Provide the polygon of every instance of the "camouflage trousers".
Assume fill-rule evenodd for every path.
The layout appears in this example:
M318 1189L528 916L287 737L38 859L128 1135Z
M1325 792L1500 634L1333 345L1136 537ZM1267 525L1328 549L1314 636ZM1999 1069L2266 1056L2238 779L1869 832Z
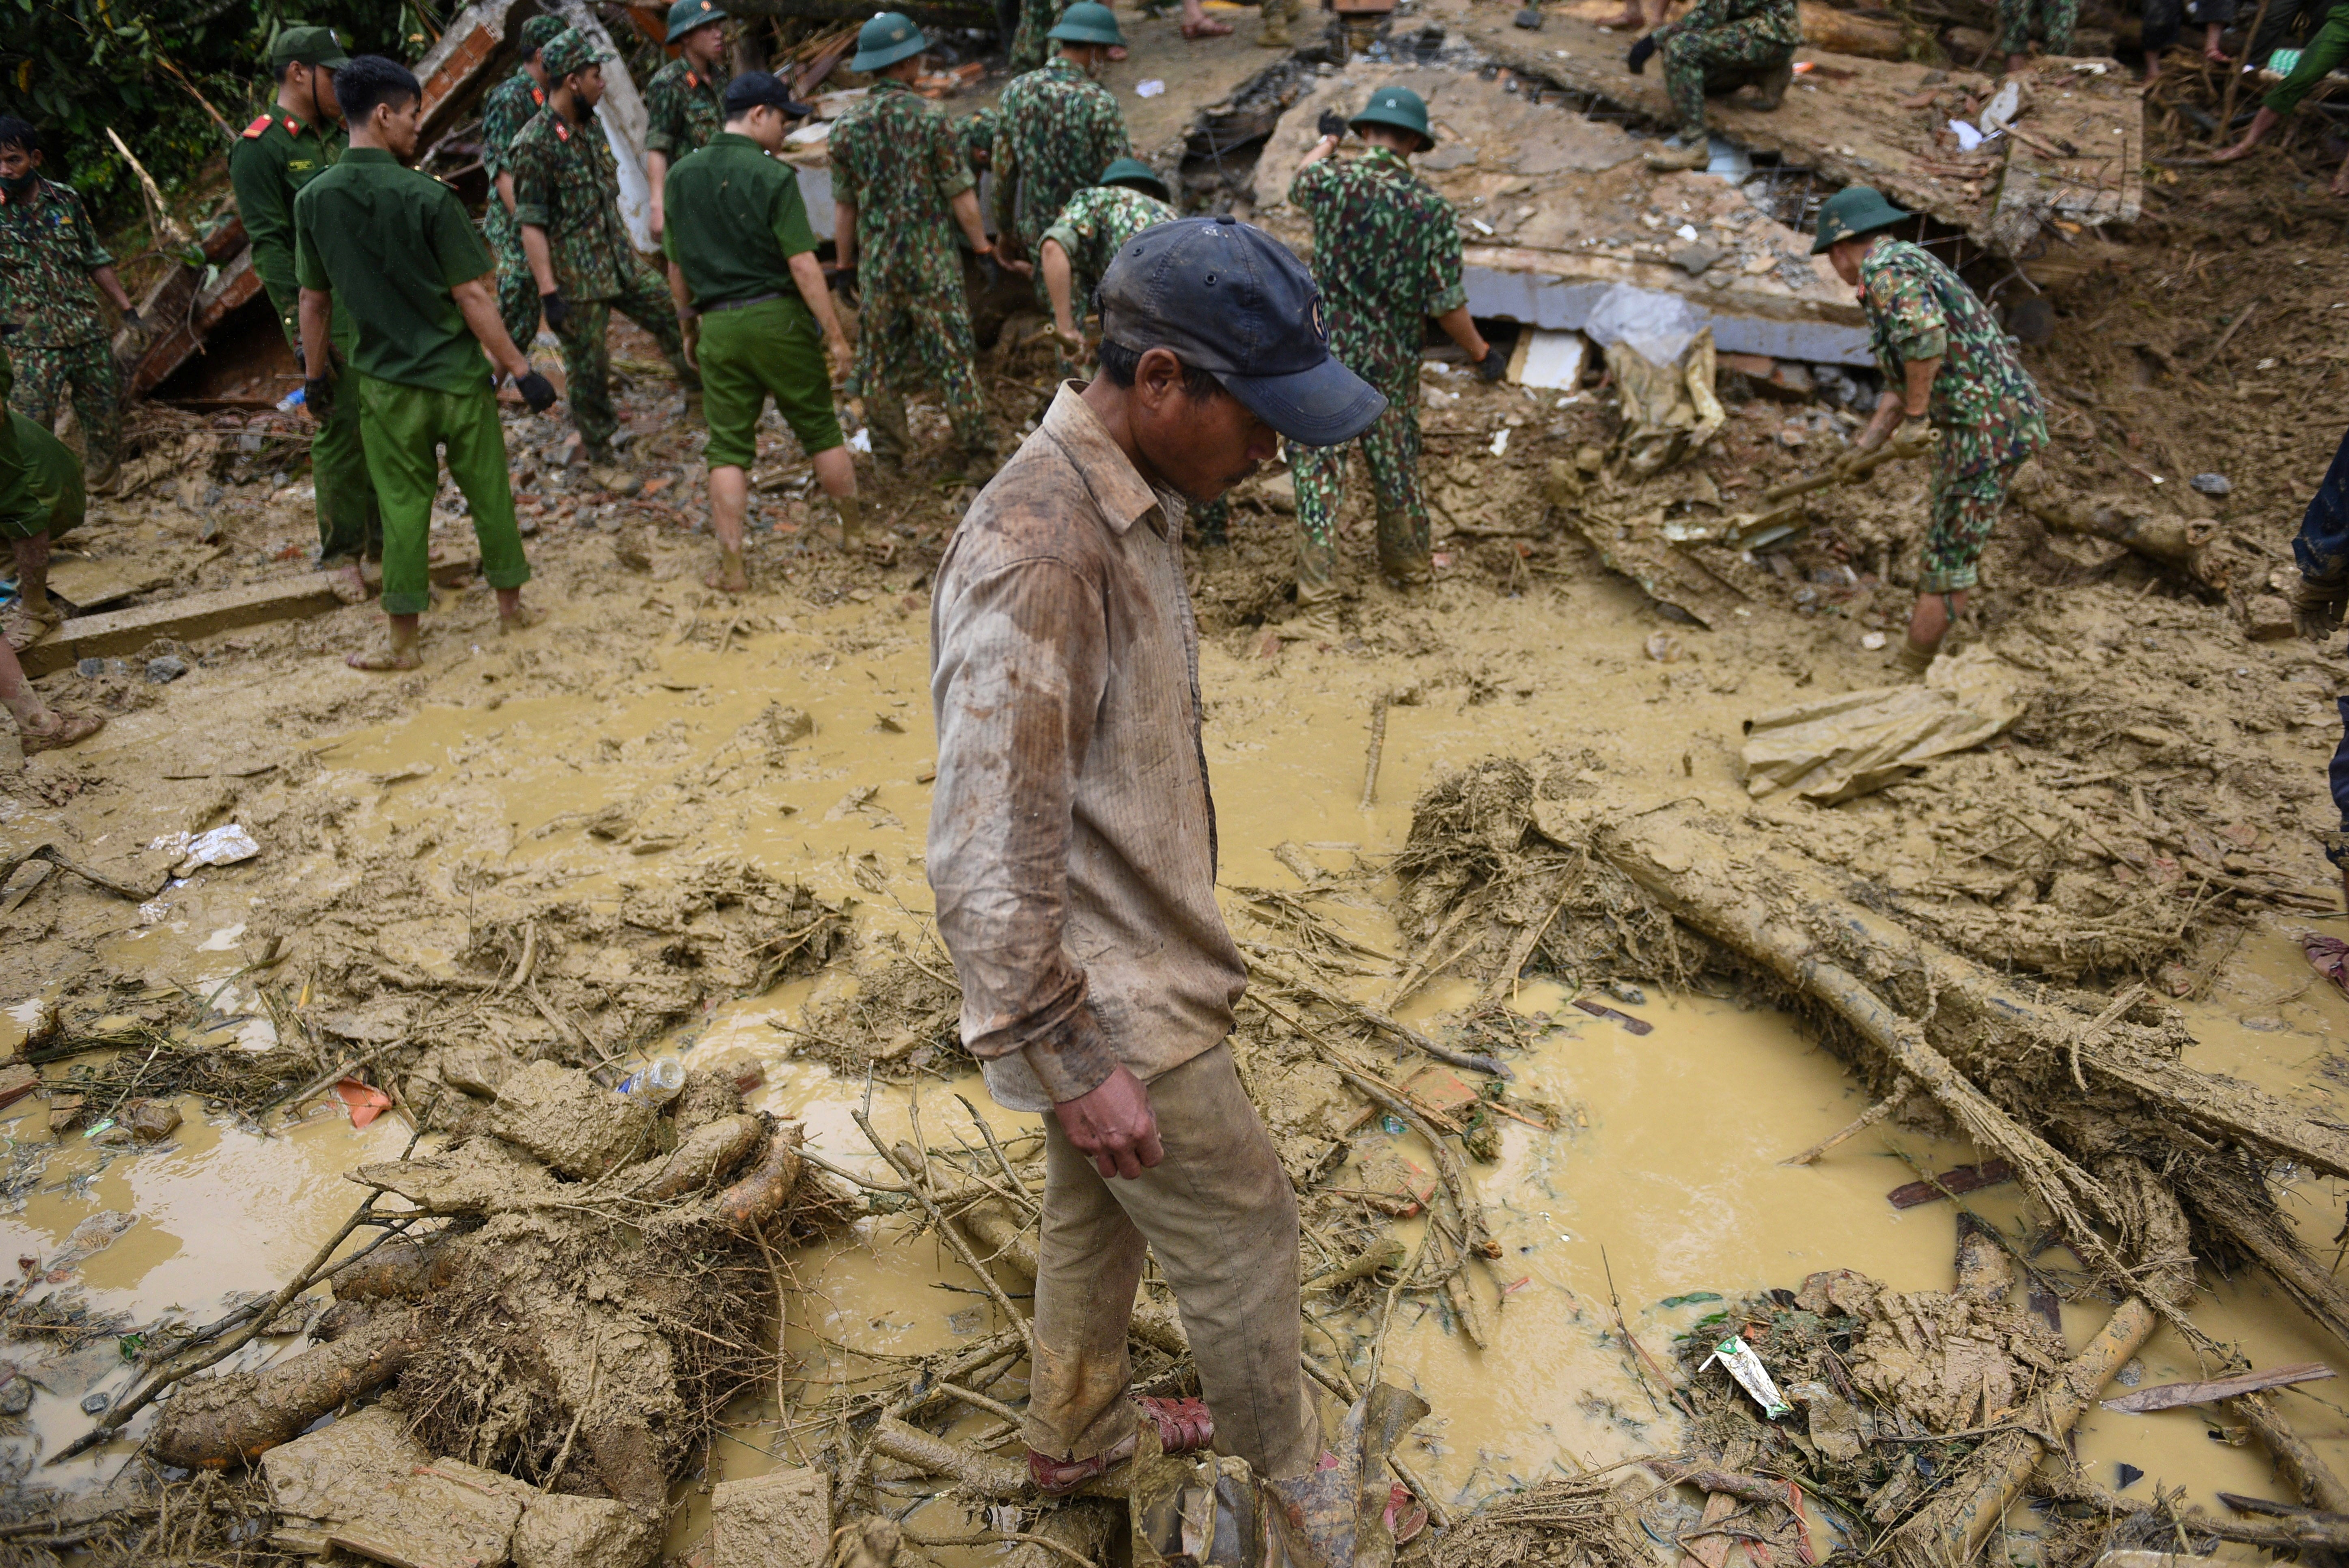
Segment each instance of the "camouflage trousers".
M2031 454L2010 465L1990 467L1973 474L1961 476L1937 467L1930 482L1929 527L1922 549L1917 586L1920 593L1949 593L1971 589L1979 583L1979 561L2005 502L2013 479Z
M1009 54L1009 71L1015 75L1038 68L1046 63L1056 46L1047 35L1051 27L1057 26L1071 0L1019 0L1019 16Z
M957 444L968 452L988 452L994 445L975 370L976 350L968 312L959 285L904 294L869 287L863 293L850 392L864 398L875 458L902 465L910 439L902 404L903 394L928 385L939 389Z
M1661 45L1664 81L1682 135L1700 134L1706 129L1705 96L1728 92L1764 77L1790 60L1797 46L1778 37L1769 23L1751 18L1712 28L1671 33Z
M93 486L109 482L119 459L122 425L120 377L107 340L98 338L67 346L11 346L16 379L9 400L16 409L46 429L53 429L57 419L69 403L84 437L84 470Z
M2015 55L2026 53L2033 31L2040 32L2049 55L2068 56L2073 50L2073 37L2080 0L1999 0L2000 52Z
M1324 588L1334 580L1337 516L1344 488L1349 447L1358 446L1370 472L1376 507L1380 566L1391 576L1423 575L1431 552L1431 528L1420 473L1422 438L1417 416L1418 385L1415 373L1406 383L1381 387L1389 406L1369 430L1345 447L1288 449L1296 499L1298 577L1301 588Z
M520 229L493 190L483 225L484 238L497 268L496 300L501 319L511 339L526 356L532 352L540 323L542 302L521 242Z
M567 321L557 332L564 362L567 398L573 419L591 456L599 460L608 455L617 422L610 390L611 366L607 335L611 315L616 309L651 335L688 390L698 391L700 377L685 361L680 330L669 292L641 264L626 268L623 294L615 298L570 302Z

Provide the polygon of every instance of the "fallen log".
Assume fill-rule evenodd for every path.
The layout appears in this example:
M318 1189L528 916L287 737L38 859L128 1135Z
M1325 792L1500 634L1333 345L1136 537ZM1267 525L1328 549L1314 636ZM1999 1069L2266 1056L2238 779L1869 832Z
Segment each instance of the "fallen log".
M2243 1372L2219 1378L2172 1383L2139 1389L2121 1398L2103 1401L2106 1409L2134 1413L2148 1413L2199 1404L2217 1402L2273 1387L2334 1377L2333 1369L2321 1363L2298 1363L2261 1371Z
M425 1314L413 1309L379 1314L341 1338L313 1348L277 1367L185 1383L165 1406L152 1439L152 1452L162 1463L190 1469L219 1470L259 1459L261 1454L294 1438L321 1417L396 1377L430 1336Z
M2145 502L2117 496L2080 496L2064 489L2033 462L2019 472L2010 493L2027 511L2051 529L2119 544L2168 570L2184 575L2207 587L2223 587L2226 575L2211 547L2218 529L2213 520L2155 514Z
M932 1474L948 1477L978 1496L999 1499L1019 1498L1031 1491L1026 1463L986 1455L914 1427L897 1418L884 1415L873 1437L874 1452L912 1465Z
M2244 1394L2227 1401L2228 1408L2241 1416L2268 1449L2279 1472L2292 1487L2303 1504L2335 1512L2349 1512L2349 1489L2315 1450L2285 1422L2272 1398L2263 1391Z

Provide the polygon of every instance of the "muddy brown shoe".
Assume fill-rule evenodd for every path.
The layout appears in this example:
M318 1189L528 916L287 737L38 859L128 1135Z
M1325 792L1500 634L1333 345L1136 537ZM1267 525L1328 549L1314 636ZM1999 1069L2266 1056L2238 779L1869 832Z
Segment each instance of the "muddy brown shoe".
M1660 172L1701 170L1710 162L1709 140L1702 134L1690 140L1677 136L1666 141L1659 150L1647 154L1644 160L1649 170Z
M1793 80L1793 63L1791 57L1761 76L1756 84L1757 96L1755 105L1758 109L1771 111L1780 108Z

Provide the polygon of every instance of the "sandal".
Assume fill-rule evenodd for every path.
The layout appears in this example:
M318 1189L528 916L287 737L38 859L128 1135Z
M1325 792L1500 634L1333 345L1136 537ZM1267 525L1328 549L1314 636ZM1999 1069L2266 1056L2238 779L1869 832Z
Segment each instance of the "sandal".
M1234 31L1232 26L1209 18L1203 18L1197 22L1185 22L1181 26L1182 36L1187 40L1196 41L1201 39L1231 36Z
M103 716L78 715L52 712L57 723L55 728L45 732L36 730L23 724L19 725L21 748L28 756L41 752L65 748L90 737L103 728L107 721Z
M1174 1454L1202 1450L1213 1441L1213 1418L1202 1399L1143 1397L1134 1400L1143 1414L1150 1418L1156 1429L1163 1453ZM1030 1478L1038 1491L1048 1497L1063 1496L1132 1457L1137 1439L1130 1436L1103 1453L1081 1459L1057 1460L1031 1448L1028 1456Z

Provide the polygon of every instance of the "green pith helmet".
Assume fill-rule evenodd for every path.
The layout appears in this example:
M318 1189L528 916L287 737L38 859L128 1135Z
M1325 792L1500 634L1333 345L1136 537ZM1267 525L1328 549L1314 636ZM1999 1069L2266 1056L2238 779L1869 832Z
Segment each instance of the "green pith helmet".
M1823 254L1838 242L1877 231L1905 221L1913 215L1892 205L1877 189L1865 186L1848 187L1825 202L1819 211L1811 255Z
M525 53L542 50L545 45L566 29L568 24L557 17L550 15L537 15L530 17L523 24L520 34L522 46Z
M1373 92L1365 108L1349 120L1350 129L1370 124L1389 126L1413 132L1421 139L1423 152L1433 146L1425 103L1416 92L1402 87L1387 87Z
M321 26L297 26L288 28L279 34L272 47L271 57L273 68L281 71L289 64L299 63L316 67L335 70L349 64L349 57L331 28Z
M541 48L541 61L551 83L558 83L572 74L600 63L604 57L593 40L574 28L566 28Z
M665 43L674 45L685 36L698 27L728 19L728 15L711 0L675 0L668 11Z
M877 71L922 53L927 46L926 37L912 19L901 13L885 12L876 15L860 29L857 52L851 61L849 69L862 73Z
M1104 169L1095 183L1101 186L1120 186L1136 189L1155 196L1163 201L1171 201L1171 191L1162 177L1146 164L1130 156L1114 160Z
M1061 42L1122 46L1124 43L1116 16L1108 6L1091 0L1077 0L1063 15L1060 23L1048 31L1047 37Z

